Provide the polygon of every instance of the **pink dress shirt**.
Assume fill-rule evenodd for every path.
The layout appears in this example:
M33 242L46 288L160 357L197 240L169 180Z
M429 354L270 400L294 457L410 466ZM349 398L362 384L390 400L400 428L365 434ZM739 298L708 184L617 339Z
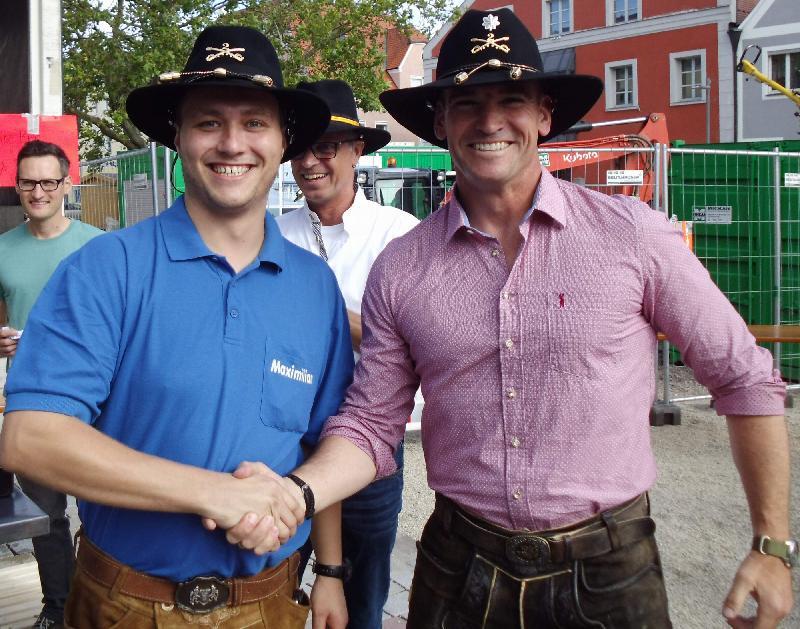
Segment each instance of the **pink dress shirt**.
M678 348L700 382L712 390L718 414L764 415L782 414L785 389L768 351L756 345L745 324L665 217L634 198L607 196L555 178L544 169L532 212L519 228L525 241L510 271L498 241L466 226L456 198L405 235L390 243L374 264L364 296L362 355L340 413L329 419L323 435L344 436L373 457L381 477L394 471L393 449L401 438L419 382L425 399L422 436L430 487L480 517L507 528L536 530L558 527L582 520L650 489L656 477L656 467L650 444L648 415L655 393L654 356L657 330L663 331Z

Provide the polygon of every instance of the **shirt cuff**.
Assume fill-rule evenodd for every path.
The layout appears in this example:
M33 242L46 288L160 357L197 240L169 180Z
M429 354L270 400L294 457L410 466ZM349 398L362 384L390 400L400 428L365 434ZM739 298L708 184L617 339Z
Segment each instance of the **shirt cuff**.
M724 416L729 415L757 416L774 415L784 415L785 409L786 387L778 371L773 371L773 381L733 392L729 394L718 397L715 401L714 407L718 415Z
M363 428L357 420L335 417L331 417L327 422L322 434L322 438L330 436L337 436L348 440L360 449L372 459L376 467L376 480L389 476L397 470L393 449L373 433Z
M72 398L44 393L13 393L6 399L5 414L17 411L37 411L57 413L78 418L78 419L87 423L91 422L92 414L91 409L86 405Z

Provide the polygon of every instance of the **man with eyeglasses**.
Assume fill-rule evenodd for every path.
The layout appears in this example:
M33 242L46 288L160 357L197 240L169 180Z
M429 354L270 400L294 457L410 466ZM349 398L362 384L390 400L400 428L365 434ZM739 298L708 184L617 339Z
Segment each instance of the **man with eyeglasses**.
M68 175L70 163L63 149L55 144L34 139L21 148L17 158L16 190L28 220L24 223L0 236L0 320L4 326L0 330L0 356L10 359L14 355L29 313L40 293L62 259L102 232L93 226L67 218L63 212L64 200L73 186ZM74 569L74 553L69 521L66 511L66 495L20 476L18 480L23 490L50 518L50 533L32 539L38 565L44 606L34 628L47 628L62 623L64 605Z
M389 241L407 232L417 224L417 219L407 212L370 201L355 182L355 167L361 155L376 151L387 144L391 137L387 131L362 126L358 121L356 103L351 87L342 80L324 80L316 82L301 82L297 87L321 97L331 110L331 120L324 134L308 150L291 160L294 177L305 198L304 207L276 219L286 239L324 258L335 274L346 303L354 352L357 359L361 341L361 302L369 272L375 259ZM398 470L388 477L377 481L343 502L342 523L343 556L351 563L351 577L344 583L350 629L375 629L381 627L383 607L387 599L390 580L390 559L396 536L398 516L402 506L403 472L403 443L394 451Z

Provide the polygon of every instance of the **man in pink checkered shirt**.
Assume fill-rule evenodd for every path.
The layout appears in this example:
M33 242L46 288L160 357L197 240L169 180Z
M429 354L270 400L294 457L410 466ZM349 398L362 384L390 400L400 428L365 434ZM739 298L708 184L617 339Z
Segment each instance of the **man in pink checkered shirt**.
M426 401L421 430L430 486L436 491L436 506L421 538L410 601L408 627L671 627L647 492L655 480L656 468L649 440L648 412L655 393L653 368L656 330L665 332L713 395L718 413L727 417L733 451L750 505L755 547L742 562L722 611L731 626L750 626L740 613L749 594L758 601L757 627L774 627L792 608L790 566L797 552L788 527L788 438L783 413L785 388L768 352L756 345L745 324L663 216L633 198L606 196L557 179L539 165L537 145L565 131L590 109L603 89L597 77L544 73L535 40L509 9L488 12L468 11L442 42L435 83L383 93L382 102L396 119L425 140L450 150L458 180L451 200L409 233L390 243L373 266L364 296L362 356L341 412L328 420L320 450L295 472L320 509L395 469L392 459L419 384ZM249 530L243 524L232 534L246 538ZM300 490L285 483L300 502Z

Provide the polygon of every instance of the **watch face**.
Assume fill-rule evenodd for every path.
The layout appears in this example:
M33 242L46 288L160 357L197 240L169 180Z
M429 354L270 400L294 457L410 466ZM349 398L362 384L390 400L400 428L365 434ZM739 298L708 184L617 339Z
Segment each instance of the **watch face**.
M798 566L800 551L797 540L789 540L786 542L788 558L788 562L791 567L795 567Z

